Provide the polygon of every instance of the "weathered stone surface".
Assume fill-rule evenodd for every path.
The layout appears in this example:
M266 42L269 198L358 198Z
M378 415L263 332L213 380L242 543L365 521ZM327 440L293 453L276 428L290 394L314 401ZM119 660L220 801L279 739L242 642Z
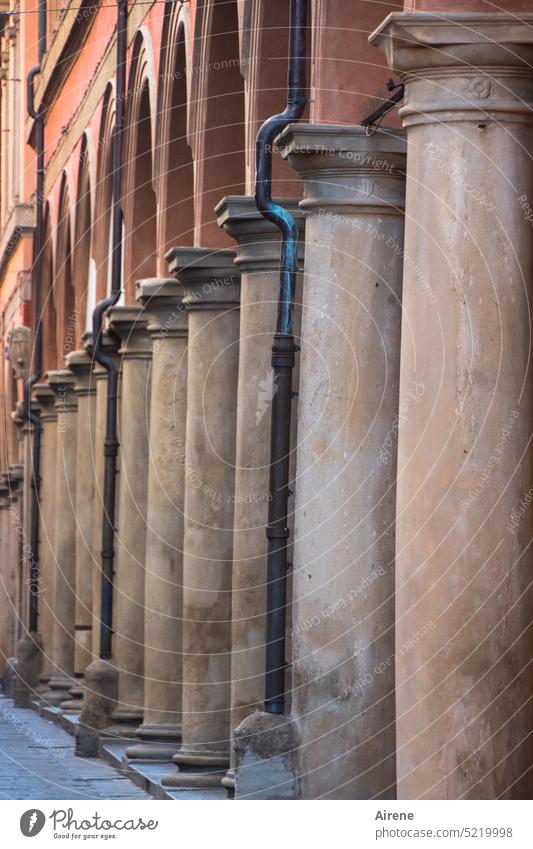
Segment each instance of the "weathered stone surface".
M87 666L85 673L85 681L83 705L80 717L79 725L76 730L76 754L80 757L95 757L99 754L100 732L111 725L113 713L117 707L119 672L116 667L103 660L96 660Z
M169 254L169 269L189 292L184 300L188 316L187 412L185 445L178 446L185 473L185 524L183 574L183 646L182 747L173 759L182 769L205 774L201 778L206 787L218 782L229 764L230 655L231 651L231 588L236 401L239 327L239 274L233 264L234 252L229 250L214 251L198 248L175 248ZM164 781L175 786L191 779L181 773Z
M92 603L93 581L92 569L93 561L92 541L95 487L95 470L89 446L94 445L96 392L95 383L92 377L92 359L85 349L69 353L66 359L66 365L75 377L74 390L78 401L76 462L77 470L76 507L76 533L75 552L76 560L75 647L74 670L76 683L73 689L74 699L67 705L71 709L81 706L82 691L81 684L86 667L92 661Z
M260 711L256 711L244 719L234 732L234 746L236 757L235 795L237 799L259 800L294 799L298 798L298 783L296 771L296 754L299 742L296 726L289 716L273 715Z
M75 580L76 476L77 409L73 374L66 369L47 373L46 380L56 396L57 427L55 483L55 504L56 518L54 530L54 545L55 563L53 579L53 594L52 613L53 617L50 689L45 695L47 701L56 705L68 698L73 682L74 668Z
M241 285L236 440L232 593L231 731L250 713L263 704L265 684L266 538L265 530L268 518L271 405L274 391L271 353L279 293L280 247L280 231L259 213L253 197L231 196L223 199L216 209L219 223L237 243L235 263L241 274ZM303 265L303 243L304 217L296 200L287 199L280 202L295 216L300 228L299 261ZM234 751L232 746L230 753L231 771L227 778L228 786L233 782ZM301 291L299 286L296 297L298 320ZM294 404L292 429L296 430L296 404ZM296 377L293 384L296 391Z
M16 707L27 707L29 700L35 696L43 664L43 647L41 638L36 634L29 633L20 640L17 645L16 663L14 669L15 674L13 688L14 703Z
M531 443L533 399L530 322L532 291L533 242L528 209L532 182L533 60L533 17L512 20L503 15L434 16L392 15L373 37L406 81L406 97L400 113L409 132L401 364L401 396L415 383L425 386L420 404L413 404L399 428L397 514L396 649L398 798L494 799L531 797L533 711L530 664L533 648L533 597L529 563L533 513L526 505L531 485Z
M144 599L149 420L149 407L147 403L150 393L151 340L146 331L147 321L140 306L130 307L114 307L109 311L110 329L121 338L121 397L118 435L121 471L117 497L117 508L114 595L114 654L119 672L119 703L115 712L115 719L120 722L138 723L142 720L144 691Z
M168 761L178 749L180 741L182 656L181 651L183 567L183 536L185 472L181 448L185 442L185 424L187 404L187 316L182 305L183 287L173 279L165 280L155 278L137 282L138 298L145 308L144 315L148 322L147 329L153 343L150 406L150 433L148 465L145 592L144 601L144 659L145 679L143 724L136 730L141 742L127 749L126 754L133 759Z
M278 141L284 155L305 180L302 207L306 215L305 277L303 290L293 572L292 579L292 714L302 729L297 768L301 776L300 795L304 798L393 798L395 793L394 616L395 429L398 421L399 347L400 343L405 153L405 140L401 131L379 131L370 137L359 127L302 124L289 126Z
M51 662L53 639L53 586L55 567L54 547L56 515L55 504L56 482L55 476L57 456L57 412L55 406L55 395L46 382L40 382L34 388L34 396L39 405L42 429L41 438L40 527L39 572L39 596L38 600L39 632L43 641L43 668L40 681L45 684L49 682L52 667Z

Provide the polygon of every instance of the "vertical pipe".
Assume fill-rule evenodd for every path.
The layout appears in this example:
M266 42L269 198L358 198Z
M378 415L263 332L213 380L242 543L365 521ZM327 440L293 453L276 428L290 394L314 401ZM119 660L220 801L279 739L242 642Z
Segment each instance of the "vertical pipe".
M32 469L31 473L32 501L30 540L29 585L29 603L28 628L30 632L36 633L38 629L39 542L39 503L40 481L41 425L39 416L31 410L31 391L42 373L42 256L44 247L43 238L44 151L44 109L42 105L38 113L34 109L34 78L40 71L46 47L46 0L39 0L38 35L38 58L39 64L30 70L27 80L27 106L28 112L35 122L36 178L36 214L33 244L32 290L34 340L33 373L25 383L24 392L24 404L26 416L33 426Z
M272 400L269 515L266 532L268 543L267 566L267 594L265 711L274 714L282 714L285 706L285 649L287 549L289 533L287 522L289 486L290 425L292 394L292 375L297 348L293 335L294 297L297 269L297 252L298 230L293 215L272 200L272 147L274 140L288 124L301 118L307 102L306 91L306 38L307 0L292 0L290 18L288 85L287 105L284 112L273 116L264 123L258 132L256 144L256 181L255 200L259 212L278 227L282 235L279 296L276 329L272 351L275 391Z
M121 197L122 164L125 106L127 31L128 0L117 0L117 41L115 123L113 134L113 150L112 161L113 183L112 226L112 262L111 289L109 295L95 306L92 319L94 346L94 357L107 372L106 430L104 445L103 519L101 561L102 567L101 620L100 655L102 659L111 659L112 649L113 596L115 517L116 461L118 450L117 426L118 370L112 357L104 353L102 343L102 325L105 313L119 298L122 282L122 220Z

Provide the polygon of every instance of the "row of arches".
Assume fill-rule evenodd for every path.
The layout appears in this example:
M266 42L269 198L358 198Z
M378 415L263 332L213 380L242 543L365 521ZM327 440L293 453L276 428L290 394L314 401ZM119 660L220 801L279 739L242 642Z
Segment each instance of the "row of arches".
M268 106L284 107L286 80L286 60L285 45L287 29L279 36L288 4L279 0L268 6L276 25L268 29L260 16L246 13L246 38L239 27L238 0L205 0L197 5L191 38L188 4L169 2L165 8L161 45L155 62L150 28L140 26L130 51L127 90L122 200L124 223L124 302L133 303L136 279L167 274L164 257L169 248L177 244L216 247L226 244L227 237L218 227L212 210L224 195L245 193L249 157L251 109L255 110L255 100L247 94L247 87L261 88L256 65L263 64ZM43 370L61 367L66 354L80 344L83 331L89 328L93 305L109 291L109 253L113 178L112 154L115 107L114 82L109 81L101 103L98 132L86 129L76 151L77 161L62 173L57 203L50 199L45 204L45 253L43 265ZM271 46L262 45L262 63L253 59L254 40L249 33L254 26L262 33L262 42L270 33ZM248 5L265 10L265 3L252 3Z

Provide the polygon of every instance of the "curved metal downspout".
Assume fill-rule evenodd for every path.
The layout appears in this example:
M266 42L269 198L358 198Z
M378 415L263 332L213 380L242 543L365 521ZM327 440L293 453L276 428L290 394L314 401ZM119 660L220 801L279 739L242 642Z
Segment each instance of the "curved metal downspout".
M43 211L44 179L44 108L36 112L34 104L34 79L40 72L46 46L46 0L40 0L38 15L38 56L39 64L30 70L27 77L27 109L30 116L35 122L36 176L36 215L33 246L32 291L34 340L33 373L26 382L24 388L24 404L25 416L33 427L32 469L31 473L32 501L30 539L29 586L29 600L28 631L35 634L38 629L39 561L39 504L40 486L41 424L39 415L31 410L31 392L41 375L42 367L42 263L44 246Z
M100 659L111 659L112 653L113 594L115 518L116 460L118 451L117 426L117 409L119 372L113 359L104 352L102 342L102 327L105 314L119 299L122 283L122 227L121 188L125 103L127 41L127 19L128 13L127 0L117 0L117 43L115 124L113 132L113 147L112 164L113 178L111 287L109 295L95 306L92 318L93 342L93 357L107 371L106 430L104 448L103 513L101 562L102 576L100 642Z
M283 113L272 116L260 127L256 142L256 179L255 200L259 212L278 227L282 235L279 296L276 329L272 351L275 390L272 403L270 472L270 495L268 523L266 532L268 540L265 705L265 711L272 714L283 714L285 705L285 665L287 550L289 532L287 524L289 485L290 433L292 390L292 375L297 347L294 342L293 330L295 285L298 268L297 262L298 232L296 223L291 213L272 201L272 149L274 140L288 124L300 118L308 101L306 94L306 40L307 0L292 0L290 14L290 34L287 105Z

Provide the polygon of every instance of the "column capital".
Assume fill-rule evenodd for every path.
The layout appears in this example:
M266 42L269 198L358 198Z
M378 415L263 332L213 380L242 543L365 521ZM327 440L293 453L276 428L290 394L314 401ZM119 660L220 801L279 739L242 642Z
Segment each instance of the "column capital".
M334 125L290 124L275 141L283 156L304 179L304 198L300 204L303 210L334 209L336 213L364 213L395 214L404 207L405 193L406 138L403 130L378 130L369 137L361 126L340 126Z
M281 239L279 229L271 222L264 218L258 210L253 196L225 196L215 208L219 227L223 228L237 243L235 262L241 272L274 270L279 268ZM290 211L297 223L299 232L299 246L300 261L303 263L305 231L305 218L297 199L284 199L276 201Z
M55 406L56 398L55 394L46 382L40 382L35 385L33 389L33 396L39 405L41 418L41 422L54 421L57 419L57 412Z
M82 349L71 352L67 355L65 362L68 369L73 373L75 378L74 391L78 397L87 397L95 394L96 389L94 380L91 380L93 361L87 350Z
M77 409L77 399L74 391L75 379L71 371L67 369L48 371L45 377L46 381L56 396L56 408L58 412L75 412Z
M369 41L384 52L391 67L400 74L407 87L400 113L405 127L423 123L467 121L487 121L533 123L533 14L521 14L519 18L503 13L472 12L444 14L394 12L371 34Z
M147 330L148 321L142 307L136 306L114 306L108 312L109 328L121 338L121 345L119 353L123 360L134 359L149 359L152 355L152 342Z
M183 303L187 310L201 310L206 309L221 310L234 308L240 301L240 270L235 267L235 251L231 249L212 249L197 247L178 247L170 250L166 256L170 272L186 291Z
M136 293L137 299L143 306L148 321L147 330L153 339L186 336L188 323L186 313L182 302L185 292L183 286L174 278L148 278L136 281Z

